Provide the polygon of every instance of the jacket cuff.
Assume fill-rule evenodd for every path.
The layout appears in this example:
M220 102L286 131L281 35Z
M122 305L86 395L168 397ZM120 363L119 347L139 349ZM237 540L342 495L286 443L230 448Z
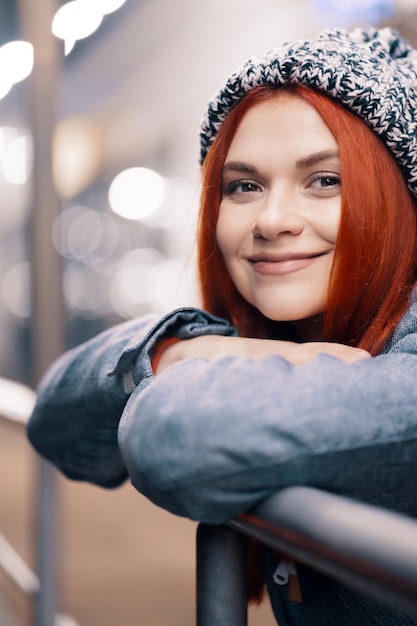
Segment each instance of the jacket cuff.
M156 343L163 340L174 337L183 340L204 335L238 336L238 332L228 321L196 308L179 308L167 314L154 325L139 342L125 348L115 367L108 375L112 376L123 375L126 390L131 392L137 386L153 375L150 355Z

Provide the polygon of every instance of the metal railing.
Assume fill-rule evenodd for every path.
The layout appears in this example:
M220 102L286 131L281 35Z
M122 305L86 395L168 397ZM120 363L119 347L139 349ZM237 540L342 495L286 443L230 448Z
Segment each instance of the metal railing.
M265 501L250 514L241 515L227 526L210 526L200 523L197 533L197 626L247 626L246 563L246 536L250 536L298 561L351 586L364 593L370 594L417 617L417 520L402 515L308 487L291 487L278 492Z

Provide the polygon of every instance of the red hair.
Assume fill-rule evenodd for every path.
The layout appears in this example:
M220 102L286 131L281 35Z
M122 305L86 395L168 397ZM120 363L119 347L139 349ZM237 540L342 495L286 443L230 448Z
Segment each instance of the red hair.
M416 206L393 156L383 143L365 123L327 96L303 85L296 84L279 88L261 86L248 93L234 107L219 130L202 168L202 190L198 231L198 266L203 308L232 322L242 335L285 339L288 324L271 323L241 297L231 281L216 242L216 226L221 197L222 170L227 153L240 122L248 109L259 102L278 97L281 92L291 93L309 102L320 114L335 138L339 146L342 187L342 203L341 218L329 283L326 309L324 316L323 339L363 348L375 355L379 352L408 307L410 294L416 279L417 241Z

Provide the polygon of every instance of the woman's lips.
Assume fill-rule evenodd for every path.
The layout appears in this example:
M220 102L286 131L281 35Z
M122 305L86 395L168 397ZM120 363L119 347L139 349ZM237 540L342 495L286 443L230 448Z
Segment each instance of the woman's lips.
M262 255L251 257L249 260L256 272L267 275L281 275L297 271L305 268L311 265L314 261L323 256L326 252L322 253L306 254L293 254L273 256L260 256Z

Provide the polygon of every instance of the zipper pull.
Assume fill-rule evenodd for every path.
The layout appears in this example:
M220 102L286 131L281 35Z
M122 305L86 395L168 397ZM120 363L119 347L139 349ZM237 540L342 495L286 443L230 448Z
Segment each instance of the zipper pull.
M280 561L273 575L273 580L277 585L284 586L288 584L290 573L289 568L289 564L285 561Z
M302 604L303 600L296 568L295 563L291 561L281 561L274 572L273 579L276 584L283 587L289 583L288 594L288 600Z

